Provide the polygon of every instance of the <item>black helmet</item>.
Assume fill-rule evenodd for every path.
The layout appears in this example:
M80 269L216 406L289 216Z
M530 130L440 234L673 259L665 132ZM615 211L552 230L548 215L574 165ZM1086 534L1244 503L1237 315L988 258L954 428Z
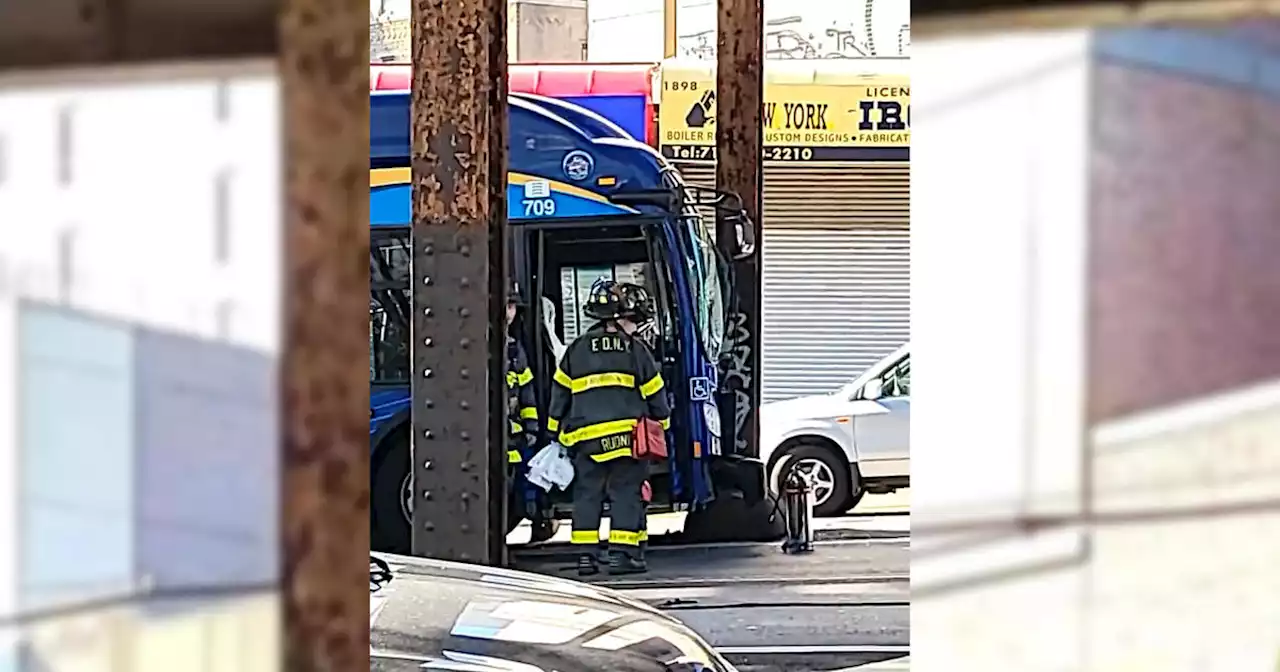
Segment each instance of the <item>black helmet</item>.
M507 304L519 307L525 307L527 303L524 297L518 282L512 281L508 284L507 293Z
M630 317L639 321L645 320L653 317L655 311L652 297L646 288L641 285L629 283L621 283L618 288L622 298L623 310L623 316Z
M652 313L652 303L648 293L643 287L628 283L619 283L612 280L602 278L593 283L589 298L582 311L589 317L599 320L606 320L622 318L635 319L642 319Z

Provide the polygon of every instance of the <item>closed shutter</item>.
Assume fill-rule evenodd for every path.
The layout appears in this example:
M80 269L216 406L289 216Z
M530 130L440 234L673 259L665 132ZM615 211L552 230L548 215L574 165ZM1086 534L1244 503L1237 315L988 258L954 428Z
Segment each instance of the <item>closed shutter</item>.
M765 164L764 181L762 392L765 401L834 391L909 339L910 286L909 163L834 163L830 164ZM714 164L678 164L688 183L714 185Z

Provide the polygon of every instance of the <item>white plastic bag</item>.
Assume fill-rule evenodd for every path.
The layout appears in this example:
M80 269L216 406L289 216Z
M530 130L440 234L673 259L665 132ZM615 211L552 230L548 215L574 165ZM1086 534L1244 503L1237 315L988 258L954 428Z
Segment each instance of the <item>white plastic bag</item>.
M527 480L532 484L542 489L549 493L554 486L551 482L544 479L531 473L527 475Z
M566 449L560 443L552 442L539 451L530 461L528 467L528 481L549 492L551 484L563 490L568 488L574 477L574 470Z

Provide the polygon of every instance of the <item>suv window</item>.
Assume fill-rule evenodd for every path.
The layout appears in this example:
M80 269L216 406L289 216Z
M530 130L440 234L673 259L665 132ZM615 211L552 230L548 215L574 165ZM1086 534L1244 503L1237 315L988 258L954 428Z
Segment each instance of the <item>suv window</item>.
M885 372L883 378L883 397L901 397L910 396L910 356L908 355Z

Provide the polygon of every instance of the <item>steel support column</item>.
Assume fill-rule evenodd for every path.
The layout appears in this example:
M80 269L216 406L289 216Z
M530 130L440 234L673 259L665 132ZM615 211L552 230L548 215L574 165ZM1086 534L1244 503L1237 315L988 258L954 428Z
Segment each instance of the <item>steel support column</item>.
M716 187L739 195L754 226L756 244L763 248L761 222L762 148L763 137L761 114L763 99L762 59L763 49L762 0L719 0L718 13L716 152ZM760 401L761 263L759 254L735 263L735 295L727 338L733 349L732 365L725 386L731 390L720 399L725 445L736 445L739 454L758 455L759 433L756 409ZM732 255L736 233L732 222L720 216L716 228L717 242L728 258Z
M413 3L412 157L413 205L413 284L412 359L414 364L411 453L413 482L412 550L415 555L486 564L505 563L506 418L504 373L507 123L506 0L456 0L442 3Z
M287 0L281 5L279 62L283 104L285 233L284 350L282 369L284 596L285 666L289 672L321 672L358 669L367 664L369 642L366 543L369 537L369 500L367 340L369 257L368 190L368 36L366 7L359 2L324 0Z

